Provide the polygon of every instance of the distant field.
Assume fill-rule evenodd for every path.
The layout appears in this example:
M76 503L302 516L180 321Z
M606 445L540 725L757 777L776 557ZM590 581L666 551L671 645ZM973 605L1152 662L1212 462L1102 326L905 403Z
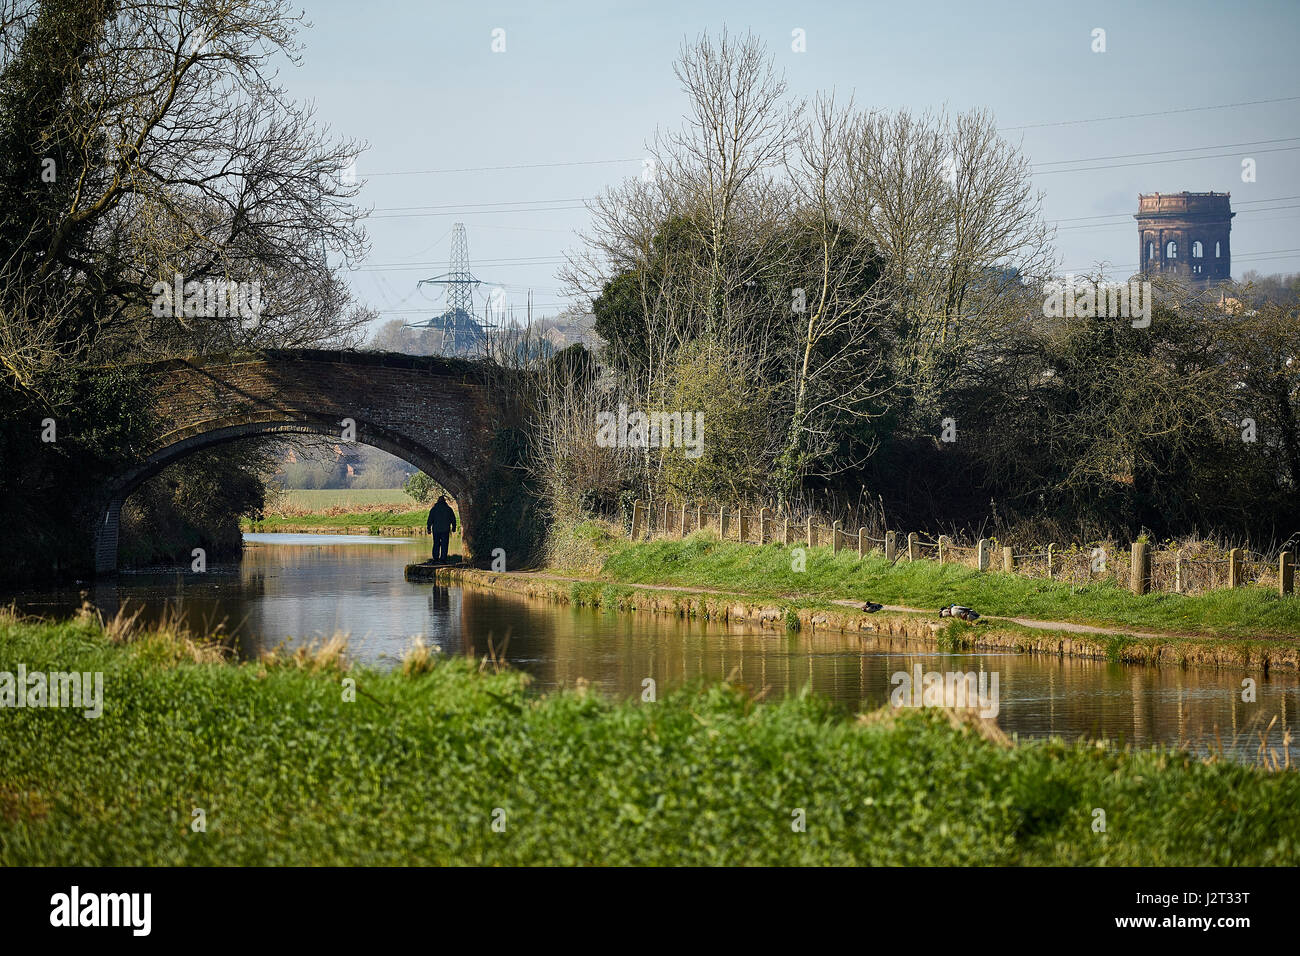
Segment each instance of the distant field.
M400 488L390 489L291 489L286 491L280 503L285 507L309 511L322 511L329 508L352 508L356 506L397 505L403 510L421 507Z
M266 515L263 520L256 522L244 519L240 522L243 531L270 532L301 528L344 528L358 526L365 526L373 528L386 527L401 527L421 530L427 521L427 510L420 508L402 511L380 509L323 514L317 513L286 516Z
M366 526L375 529L382 527L400 527L423 530L428 514L428 506L417 503L400 489L290 489L277 499L269 500L262 520L254 522L246 518L240 521L243 531L269 532L317 528L343 528Z

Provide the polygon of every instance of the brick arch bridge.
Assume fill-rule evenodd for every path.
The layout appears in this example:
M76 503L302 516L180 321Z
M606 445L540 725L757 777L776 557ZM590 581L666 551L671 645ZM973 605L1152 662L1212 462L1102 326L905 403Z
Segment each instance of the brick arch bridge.
M467 547L473 552L473 513L488 490L479 486L491 466L490 447L498 412L483 364L464 360L385 353L315 350L271 350L243 356L168 360L140 366L159 432L107 485L93 508L95 569L98 574L116 571L120 509L133 490L169 465L197 451L252 436L282 434L320 434L342 439L346 418L355 423L355 440L391 453L424 470L455 497L464 523Z

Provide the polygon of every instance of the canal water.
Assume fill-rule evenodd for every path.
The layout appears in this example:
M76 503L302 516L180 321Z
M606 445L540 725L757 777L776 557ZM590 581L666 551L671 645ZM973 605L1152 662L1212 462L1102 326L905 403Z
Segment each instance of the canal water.
M403 566L427 556L427 540L335 535L248 534L243 561L199 574L166 569L125 573L85 591L27 592L6 596L26 612L48 616L71 614L87 598L106 614L143 605L145 621L180 612L195 629L222 630L238 639L241 654L250 657L281 644L289 647L346 633L351 660L380 668L395 667L417 634L449 655L503 652L512 665L532 675L534 691L574 686L581 681L610 695L640 698L649 677L661 694L683 684L730 679L771 697L811 690L852 711L889 703L893 676L900 672L986 672L998 674L998 724L1009 733L1034 738L1055 735L1107 740L1115 745L1187 745L1254 761L1262 740L1282 759L1287 731L1295 739L1300 676L1124 665L996 652L946 653L920 644L877 646L871 638L827 633L799 634L646 614L627 614L559 605L498 592L405 582ZM1256 702L1242 702L1242 679L1256 679ZM1289 743L1293 766L1300 762L1300 740Z

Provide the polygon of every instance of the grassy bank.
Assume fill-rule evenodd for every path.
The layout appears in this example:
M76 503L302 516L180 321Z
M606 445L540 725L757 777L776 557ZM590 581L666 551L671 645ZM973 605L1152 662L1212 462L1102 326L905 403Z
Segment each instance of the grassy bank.
M92 621L32 625L0 620L0 669L104 671L104 714L96 721L65 709L0 709L5 745L0 751L0 864L354 864L448 863L849 864L1294 864L1300 861L1300 776L1161 752L1114 753L1056 742L1010 745L997 734L937 711L884 711L857 719L837 717L825 703L810 698L758 703L726 687L678 693L654 703L615 703L579 691L537 698L525 694L521 675L484 673L471 662L409 656L405 673L339 672L332 656L238 665L219 662L181 636L142 635L116 644ZM356 703L343 701L344 677L356 680ZM206 813L206 833L191 830L195 807ZM1092 831L1097 808L1105 810L1106 832ZM806 816L806 833L791 828L798 809Z
M819 630L861 634L872 639L918 641L949 651L989 650L1108 661L1119 664L1228 668L1244 672L1300 672L1300 647L1295 640L1173 636L1150 638L1104 631L1080 633L1061 626L1031 627L1008 620L984 618L973 624L929 614L885 611L873 614L815 597L771 598L742 592L702 591L656 585L632 585L531 573L499 573L465 566L439 567L410 566L406 579L502 590L539 599L620 612L646 612L788 630Z
M828 548L807 549L805 570L793 570L791 550L776 544L762 547L719 541L708 533L691 535L684 541L654 541L635 544L610 535L594 525L585 525L567 534L599 558L599 578L620 583L702 587L774 598L795 595L817 598L846 598L929 609L956 602L973 607L983 614L1221 637L1294 639L1300 636L1300 594L1283 598L1263 587L1222 590L1191 596L1163 593L1138 596L1109 582L1084 587L999 572L979 572L963 566L926 561L889 563L878 553L859 560L855 551L835 554ZM574 554L573 543L561 553Z

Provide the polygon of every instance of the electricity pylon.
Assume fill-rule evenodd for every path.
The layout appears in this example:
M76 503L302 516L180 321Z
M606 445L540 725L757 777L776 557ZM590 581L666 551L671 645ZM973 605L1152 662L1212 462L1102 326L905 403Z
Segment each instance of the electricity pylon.
M482 282L469 272L468 244L464 223L454 223L448 273L419 281L418 287L428 283L446 286L447 309L440 314L424 321L407 324L413 328L435 328L442 330L442 352L448 355L464 354L478 350L485 342L488 323L477 320L474 314L473 292Z

